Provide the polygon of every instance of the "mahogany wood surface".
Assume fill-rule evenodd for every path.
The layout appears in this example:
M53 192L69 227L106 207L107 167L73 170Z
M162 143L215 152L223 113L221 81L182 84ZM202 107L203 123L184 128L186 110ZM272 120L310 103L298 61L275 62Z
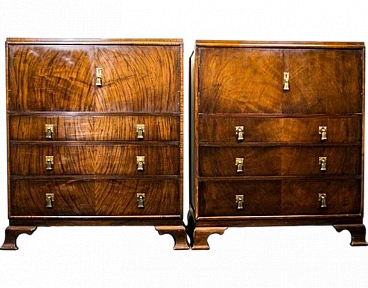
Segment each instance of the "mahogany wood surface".
M29 235L32 235L34 231L35 231L37 227L35 226L8 226L5 231L5 239L3 244L0 248L0 250L18 250L18 248L16 244L17 237L21 234L25 233Z
M169 234L173 237L175 243L173 249L176 250L186 250L190 249L186 236L187 236L185 228L182 226L156 226L155 228L158 232L160 235Z

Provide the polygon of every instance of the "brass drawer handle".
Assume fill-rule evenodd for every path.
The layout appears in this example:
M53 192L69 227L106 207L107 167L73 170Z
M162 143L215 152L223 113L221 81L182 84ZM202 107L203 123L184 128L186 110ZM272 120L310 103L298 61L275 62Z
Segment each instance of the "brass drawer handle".
M46 156L45 159L46 171L52 171L53 169L54 161L54 157L52 156Z
M321 172L322 171L326 171L327 169L327 157L319 157L319 163Z
M98 87L102 87L102 68L96 68L96 86Z
M138 208L144 208L145 194L146 193L137 193L137 196Z
M46 208L53 208L54 198L54 193L46 193L46 202L45 204Z
M237 210L243 210L244 208L243 204L244 202L244 195L236 195L235 198L236 198Z
M283 89L284 91L288 91L289 89L289 81L290 77L289 72L284 72L283 85Z
M136 157L137 159L137 170L140 171L144 171L145 160L145 156L138 156Z
M54 125L52 124L45 124L45 135L46 139L52 139Z
M324 141L322 140L327 140L327 126L319 126L319 133L321 136L321 140Z
M143 124L138 124L136 125L137 139L144 139L145 125Z
M237 137L238 142L239 141L243 141L244 139L244 126L236 126L235 129Z
M244 158L236 158L235 161L235 165L237 169L236 173L237 171L237 173L241 173L243 172L243 168Z
M324 193L319 193L318 196L318 201L322 203L321 204L320 207L322 208L326 208L327 206L327 195Z

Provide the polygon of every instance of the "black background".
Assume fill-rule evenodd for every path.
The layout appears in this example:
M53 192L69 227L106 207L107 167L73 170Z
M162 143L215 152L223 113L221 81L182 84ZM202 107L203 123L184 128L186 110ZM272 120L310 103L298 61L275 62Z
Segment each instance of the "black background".
M174 240L170 235L159 235L152 229L112 229L106 230L80 229L76 230L70 229L38 228L29 238L21 235L17 238L21 249L18 253L8 252L0 253L0 256L58 256L62 257L75 256L112 256L118 258L130 256L138 257L147 256L153 257L166 256L224 256L245 259L251 255L269 255L289 252L299 255L310 255L310 251L314 251L313 255L324 258L327 252L354 253L361 255L367 254L368 249L349 248L350 234L347 232L337 232L331 227L309 227L271 228L254 228L232 229L222 237L215 235L210 237L211 250L204 252L173 252L171 248ZM313 39L308 35L298 33L298 37L283 34L275 35L268 33L234 32L0 32L0 58L2 63L0 71L0 92L1 96L0 117L0 205L0 242L4 237L4 229L7 224L5 208L5 179L6 175L5 164L5 133L4 80L4 41L6 36L54 36L67 37L72 36L117 38L132 37L136 38L143 37L179 37L185 39L185 132L188 136L190 132L188 111L190 106L188 82L188 57L193 44L193 40L197 38L242 38L254 40L269 39L282 39L286 40L297 39ZM346 35L339 33L337 37L313 34L314 39L366 39L352 34ZM190 155L186 150L185 175L190 175ZM188 194L190 177L186 176L185 183L185 190ZM186 222L189 232L194 228L191 222ZM190 143L186 137L184 144L189 147Z

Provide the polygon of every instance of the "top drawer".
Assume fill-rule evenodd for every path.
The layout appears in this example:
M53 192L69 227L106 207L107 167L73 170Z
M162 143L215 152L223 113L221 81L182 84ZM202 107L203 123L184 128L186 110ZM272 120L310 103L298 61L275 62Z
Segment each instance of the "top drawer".
M13 111L79 111L166 112L179 112L179 93L181 85L181 46L149 45L64 45L32 44L28 45L8 44L8 110ZM102 69L101 79L102 85L97 85L97 68Z
M282 49L260 48L218 48L200 47L199 52L199 113L271 113L302 114L361 113L362 107L363 59L364 55L363 49ZM288 79L284 80L284 73L289 73ZM287 81L288 87L284 87L284 81Z

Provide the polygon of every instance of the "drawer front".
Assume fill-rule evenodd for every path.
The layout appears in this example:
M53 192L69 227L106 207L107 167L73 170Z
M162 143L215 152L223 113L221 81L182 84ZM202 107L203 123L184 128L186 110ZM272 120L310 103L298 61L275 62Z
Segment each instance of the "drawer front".
M199 182L199 216L235 216L258 215L275 215L280 214L281 200L281 181L231 181L227 182ZM238 204L236 200L236 195L243 195L244 200L242 209L238 209Z
M180 152L178 146L153 146L131 145L76 145L31 145L13 144L11 147L11 161L10 166L12 175L71 175L78 174L101 175L179 175L179 166ZM46 156L53 156L53 163L50 171L46 170ZM137 156L144 156L143 171L138 171Z
M49 117L39 116L10 116L9 134L11 140L72 140L79 141L90 140L103 141L107 140L116 141L122 140L137 141L179 141L180 130L179 117L171 116L76 116L71 117L61 116L53 116ZM138 139L137 125L144 124L143 139ZM52 133L51 138L46 138L46 125L52 124Z
M334 214L355 214L360 213L361 194L360 193L360 180L304 180L244 181L230 181L226 182L220 181L212 182L208 181L199 183L199 216L231 216L284 215L308 215L313 214L317 215ZM238 205L237 195L243 196L242 210ZM322 207L321 194L326 198L325 207Z
M331 117L317 118L247 118L243 117L231 118L219 118L202 116L199 121L199 142L224 142L233 143L254 142L312 143L348 143L361 142L361 117L347 117L335 118ZM236 132L236 127L243 127L243 140L238 140L239 136ZM322 136L319 127L327 127L326 140L321 140Z
M139 180L135 179L127 180L72 180L53 180L49 181L31 180L15 180L11 181L11 216L112 216L157 215L180 215L180 198L178 180ZM46 208L46 193L53 193L54 200L52 203L53 208ZM138 209L137 193L144 193L144 207Z
M9 45L8 63L9 87L9 93L8 110L13 111L70 111L127 112L180 112L181 68L181 46L127 45L105 45L101 46L87 45ZM101 86L97 86L97 67L102 69Z
M351 147L300 147L296 148L254 147L244 147L240 148L222 147L200 147L199 166L200 176L272 176L289 175L293 176L304 175L316 175L320 176L329 175L361 175L361 146L353 146ZM236 163L237 158L243 159L243 164L241 168ZM326 169L323 170L322 158L320 163L320 157L325 157Z
M282 189L282 204L281 208L282 214L292 214L296 215L303 214L355 214L360 213L361 199L361 180L307 180L283 180ZM321 207L322 203L320 199L320 194L325 194L326 203L326 207Z
M364 54L363 50L331 49L279 49L225 48L199 48L199 113L274 113L297 114L316 114L361 113L362 109L363 60ZM284 72L289 73L288 90L283 89Z

